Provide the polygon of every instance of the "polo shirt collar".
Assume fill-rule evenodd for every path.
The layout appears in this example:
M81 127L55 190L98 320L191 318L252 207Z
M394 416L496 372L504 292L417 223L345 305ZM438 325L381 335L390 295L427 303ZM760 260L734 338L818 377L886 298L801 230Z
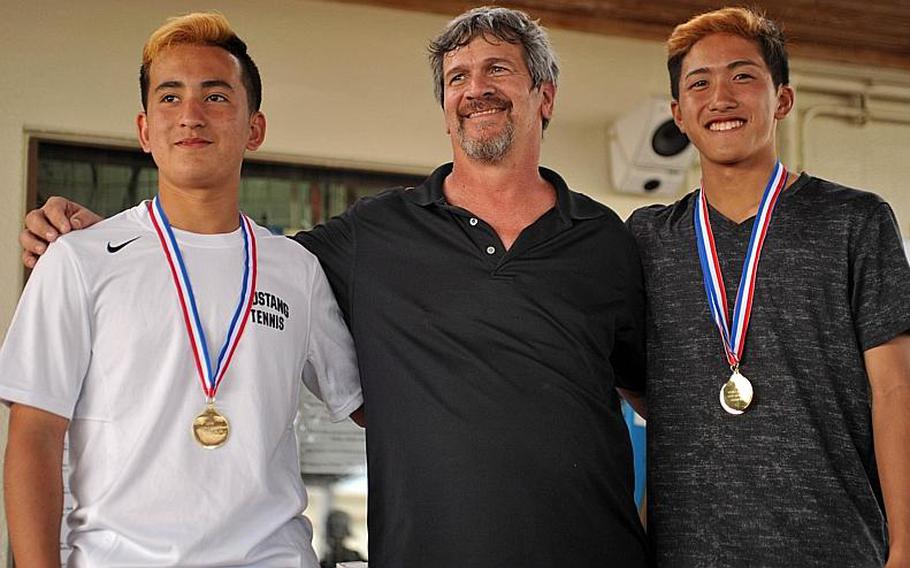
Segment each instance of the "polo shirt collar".
M556 207L560 216L564 221L590 219L602 216L605 209L589 198L571 191L561 176L554 171L544 167L539 167L539 171L542 177L555 187L557 198ZM440 166L421 184L405 192L406 197L416 204L424 207L432 205L447 205L443 189L444 181L453 169L453 163L449 162Z

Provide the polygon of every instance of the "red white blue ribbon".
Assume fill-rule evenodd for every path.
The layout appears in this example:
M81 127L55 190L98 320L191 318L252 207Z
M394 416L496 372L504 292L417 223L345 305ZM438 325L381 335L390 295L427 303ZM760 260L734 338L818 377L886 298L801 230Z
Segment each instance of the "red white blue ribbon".
M742 356L750 318L760 255L777 201L786 184L788 172L778 160L765 189L753 225L733 312L732 323L728 323L728 306L723 277L718 259L710 223L707 202L702 188L698 190L695 197L694 218L697 245L704 284L712 316L721 335L728 362L733 370L737 369Z
M240 226L244 243L244 270L239 301L230 321L223 344L214 362L210 356L204 329L202 325L189 275L172 228L157 196L151 201L146 203L154 227L171 271L198 374L204 393L209 401L213 400L229 366L244 331L252 305L257 276L257 249L255 236L250 219L240 213Z

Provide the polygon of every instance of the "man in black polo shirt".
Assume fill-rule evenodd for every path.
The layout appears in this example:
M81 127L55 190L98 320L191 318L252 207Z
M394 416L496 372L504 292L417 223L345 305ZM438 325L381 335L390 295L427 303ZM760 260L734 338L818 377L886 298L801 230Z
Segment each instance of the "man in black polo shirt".
M646 565L646 539L635 510L630 445L616 389L631 397L644 391L643 292L639 258L631 236L613 211L570 189L557 173L538 166L543 131L552 115L559 69L545 31L520 11L480 7L455 18L430 47L437 97L443 109L455 157L416 188L396 189L356 203L347 213L294 238L320 258L355 338L363 383L368 430L370 564L372 568L445 568L603 566L637 567Z
M538 167L542 132L552 114L558 69L545 32L522 13L498 8L479 8L454 19L430 47L438 99L443 109L455 157L416 188L393 190L356 204L346 214L295 238L320 258L352 329L361 368L368 425L370 564L379 567L487 567L644 566L646 541L633 504L630 445L614 387L643 391L643 301L639 261L633 241L614 212L569 189L557 173Z

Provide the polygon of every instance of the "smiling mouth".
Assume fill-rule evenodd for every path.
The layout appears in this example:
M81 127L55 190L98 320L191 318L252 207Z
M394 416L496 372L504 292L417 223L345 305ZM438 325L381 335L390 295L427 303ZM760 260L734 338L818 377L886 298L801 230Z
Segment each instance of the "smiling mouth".
M463 116L470 119L475 118L480 118L502 112L506 109L503 108L491 108L482 110L469 113Z
M210 141L204 139L198 138L191 138L178 141L176 145L181 147L194 148L203 147L209 145Z
M708 129L714 132L720 132L733 130L742 127L745 123L745 121L740 119L731 119L733 120L716 121L709 124Z

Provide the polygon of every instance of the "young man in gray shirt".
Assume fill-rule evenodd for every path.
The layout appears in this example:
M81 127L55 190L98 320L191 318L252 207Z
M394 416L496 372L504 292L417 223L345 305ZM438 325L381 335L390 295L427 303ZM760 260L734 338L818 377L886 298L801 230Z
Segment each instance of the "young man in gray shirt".
M775 129L794 107L783 37L774 23L748 10L732 7L699 16L676 28L668 42L673 116L701 153L702 187L672 205L639 209L627 221L641 248L647 297L649 484L649 533L659 566L883 566L906 566L910 525L910 413L910 273L891 208L877 196L803 174L788 173L777 157Z

